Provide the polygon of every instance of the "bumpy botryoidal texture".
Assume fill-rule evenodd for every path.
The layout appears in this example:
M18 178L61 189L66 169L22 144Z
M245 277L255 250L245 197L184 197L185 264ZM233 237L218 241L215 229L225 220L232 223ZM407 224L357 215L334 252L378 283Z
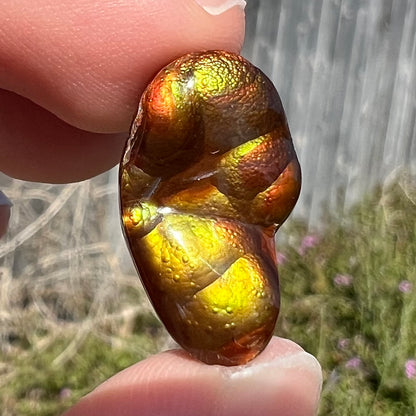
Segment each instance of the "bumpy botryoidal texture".
M210 51L185 55L167 66L157 74L142 96L120 166L120 190L122 218L130 250L145 288L160 318L173 338L195 357L209 364L236 365L246 363L262 351L272 336L279 309L279 289L274 238L274 234L292 210L300 193L301 174L282 105L276 89L262 72L240 56L222 51Z

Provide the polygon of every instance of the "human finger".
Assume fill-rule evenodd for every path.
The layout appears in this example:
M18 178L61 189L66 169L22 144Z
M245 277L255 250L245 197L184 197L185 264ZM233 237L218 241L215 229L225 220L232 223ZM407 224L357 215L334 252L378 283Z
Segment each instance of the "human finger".
M152 357L128 368L110 379L93 391L67 412L64 416L105 415L118 416L140 415L188 416L197 414L201 416L217 415L240 416L262 415L295 416L307 416L316 414L321 386L321 369L316 359L291 341L275 337L261 354L248 364L236 367L210 366L192 359L186 352L177 350L166 352Z
M0 8L0 87L6 90L0 96L0 169L6 174L22 179L50 182L66 182L84 179L110 168L118 161L126 137L114 133L127 131L139 98L146 85L160 68L182 54L198 50L213 49L240 50L244 32L244 15L240 0L230 0L223 2L219 0L162 0L157 2L142 0L104 0L98 3L87 0L64 1L38 0L35 8L31 0L21 0ZM86 132L113 133L107 137ZM213 1L215 6L203 8L201 4L210 5Z
M37 0L35 8L32 0L20 0L0 9L0 20L3 26L0 32L0 83L1 87L28 98L72 125L85 130L106 133L124 131L130 122L137 103L137 96L157 70L179 55L198 50L221 48L238 52L243 39L244 17L241 8L233 7L218 15L211 15L194 0L161 0L157 2L141 0L105 0L98 2L87 0ZM230 6L236 3L228 1Z

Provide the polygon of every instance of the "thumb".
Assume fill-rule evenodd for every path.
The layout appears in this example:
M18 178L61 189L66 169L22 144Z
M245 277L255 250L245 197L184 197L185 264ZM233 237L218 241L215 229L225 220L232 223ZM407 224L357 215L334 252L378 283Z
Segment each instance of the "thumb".
M242 0L160 0L156 2L145 0L103 0L98 2L89 0L37 0L34 8L32 0L20 0L0 9L0 87L27 98L53 113L69 124L84 130L106 133L114 133L126 130L134 113L140 93L158 70L175 58L189 52L207 49L239 50L243 39L244 17Z
M18 0L0 8L0 165L3 172L12 177L35 181L62 183L86 179L109 169L119 161L126 137L117 133L126 132L137 107L137 101L145 87L157 71L175 58L189 52L210 49L240 50L244 35L244 0L122 0L60 0L36 0L35 5L32 0Z
M118 416L140 415L147 416L157 415L206 416L252 416L256 415L307 416L316 414L321 386L321 369L316 359L291 341L274 337L264 352L248 364L236 367L210 366L192 359L184 351L178 350L165 352L138 363L116 375L97 388L63 416L105 415Z

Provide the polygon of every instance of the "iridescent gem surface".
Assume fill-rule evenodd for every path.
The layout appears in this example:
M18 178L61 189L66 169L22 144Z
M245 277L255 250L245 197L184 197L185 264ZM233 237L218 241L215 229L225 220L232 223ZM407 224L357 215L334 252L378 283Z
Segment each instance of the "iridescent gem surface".
M185 55L162 69L143 93L120 166L120 193L122 222L132 257L155 310L173 338L195 357L209 364L236 365L246 363L263 350L272 336L279 311L279 288L274 239L274 234L290 213L299 195L301 180L300 169L279 95L269 79L257 68L240 56L222 51L210 51Z

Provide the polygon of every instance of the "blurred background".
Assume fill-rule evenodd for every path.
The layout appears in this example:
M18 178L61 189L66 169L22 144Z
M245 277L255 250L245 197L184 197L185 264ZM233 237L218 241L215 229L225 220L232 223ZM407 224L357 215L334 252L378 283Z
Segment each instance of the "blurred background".
M320 359L324 373L323 397L320 411L321 415L416 415L416 117L416 4L415 0L247 0L247 34L243 54L272 79L281 95L303 172L303 187L300 200L288 222L279 230L277 244L282 295L282 309L276 334L293 339ZM14 203L10 229L0 246L0 415L55 415L111 374L134 362L171 345L170 338L154 316L127 253L119 223L116 169L88 181L61 186L17 181L0 174L0 187Z
M303 192L295 213L315 224L321 217L323 207L347 207L383 181L397 168L414 166L416 159L416 54L415 37L416 29L415 2L411 0L382 0L378 1L344 0L279 1L269 0L249 0L247 6L247 37L244 54L272 78L282 98L303 170Z

